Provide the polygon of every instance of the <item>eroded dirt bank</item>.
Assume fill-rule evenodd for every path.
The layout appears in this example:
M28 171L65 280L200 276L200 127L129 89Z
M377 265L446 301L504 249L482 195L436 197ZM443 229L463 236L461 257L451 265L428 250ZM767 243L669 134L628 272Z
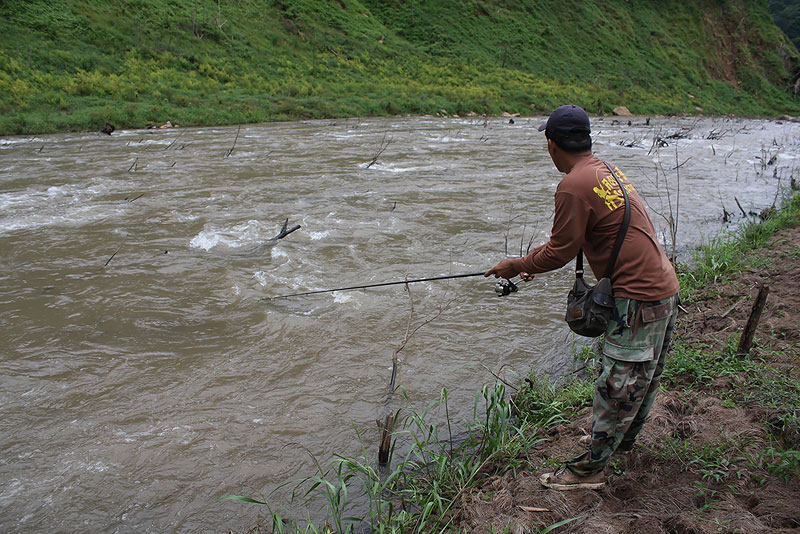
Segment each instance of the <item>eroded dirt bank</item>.
M780 418L793 409L778 397L775 404L763 402L765 395L753 395L753 389L771 386L744 370L708 376L699 388L695 376L676 374L660 395L634 451L615 455L606 470L608 483L602 491L578 490L563 493L541 487L537 476L555 462L580 451L579 438L591 428L591 408L583 409L568 423L555 428L539 446L527 452L530 470L491 479L490 484L464 495L460 527L471 532L535 532L568 518L578 518L553 531L583 533L732 533L797 532L800 528L800 484L797 453L776 460L773 452L781 448L796 452L800 439L796 432L781 431ZM775 377L800 374L800 336L797 313L800 308L800 227L777 233L766 248L753 252L755 267L708 286L689 300L680 316L676 342L708 354L738 339L748 317L760 283L769 284L770 292L756 335L756 344L748 357L761 359L773 369Z

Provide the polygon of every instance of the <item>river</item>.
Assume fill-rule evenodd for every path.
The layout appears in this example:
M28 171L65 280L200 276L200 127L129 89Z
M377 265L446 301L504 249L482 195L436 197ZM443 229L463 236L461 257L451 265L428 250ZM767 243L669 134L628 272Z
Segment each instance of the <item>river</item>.
M254 524L258 507L216 499L232 493L258 497L286 484L272 498L293 510L287 499L294 480L314 473L314 460L361 453L357 429L368 451L377 450L376 418L383 413L393 354L403 340L412 301L401 285L276 300L263 299L288 293L480 271L547 238L559 174L549 160L539 118L415 117L330 120L204 128L182 128L0 138L0 526L2 532L241 532ZM691 250L767 207L798 172L800 123L722 118L606 117L592 120L596 154L619 165L648 201L653 220L671 252L670 212L677 217L676 254L686 261ZM398 379L413 406L425 406L446 386L454 419L470 415L476 390L499 374L511 381L532 369L561 376L573 367L576 342L563 324L563 303L573 275L570 266L538 277L507 298L496 297L493 282L480 277L411 284L415 326L424 323L401 351ZM286 220L300 229L272 242ZM393 410L406 403L395 395Z

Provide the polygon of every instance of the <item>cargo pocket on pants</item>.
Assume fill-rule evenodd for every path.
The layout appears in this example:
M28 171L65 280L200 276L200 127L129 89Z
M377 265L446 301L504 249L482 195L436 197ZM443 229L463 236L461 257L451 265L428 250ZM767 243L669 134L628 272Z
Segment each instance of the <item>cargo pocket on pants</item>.
M628 362L641 362L653 360L657 357L655 353L656 345L660 343L659 339L663 340L663 330L671 316L673 303L671 298L661 302L638 302L628 299L616 299L621 301L618 306L619 311L624 306L626 311L634 309L633 313L628 315L628 326L623 328L611 329L606 334L603 349L603 354L616 360Z

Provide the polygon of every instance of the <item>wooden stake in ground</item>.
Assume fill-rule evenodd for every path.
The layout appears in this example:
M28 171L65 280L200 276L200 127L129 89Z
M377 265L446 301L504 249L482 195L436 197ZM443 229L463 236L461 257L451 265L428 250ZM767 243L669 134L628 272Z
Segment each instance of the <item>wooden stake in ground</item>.
M745 357L751 349L753 337L762 313L769 291L769 286L763 283L760 288L741 338L737 350L737 354Z

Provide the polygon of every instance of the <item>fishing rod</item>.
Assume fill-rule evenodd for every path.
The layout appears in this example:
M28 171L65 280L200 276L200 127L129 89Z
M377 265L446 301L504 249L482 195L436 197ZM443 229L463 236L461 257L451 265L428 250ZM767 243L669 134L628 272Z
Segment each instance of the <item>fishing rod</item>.
M420 282L482 276L486 273L483 270L482 272L440 276L400 281L379 283L330 289L319 290L262 298L261 301L266 301L293 297L340 291L344 291L394 285L405 284ZM495 286L495 292L500 296L504 296L517 291L518 287L512 281L505 279L500 279Z

